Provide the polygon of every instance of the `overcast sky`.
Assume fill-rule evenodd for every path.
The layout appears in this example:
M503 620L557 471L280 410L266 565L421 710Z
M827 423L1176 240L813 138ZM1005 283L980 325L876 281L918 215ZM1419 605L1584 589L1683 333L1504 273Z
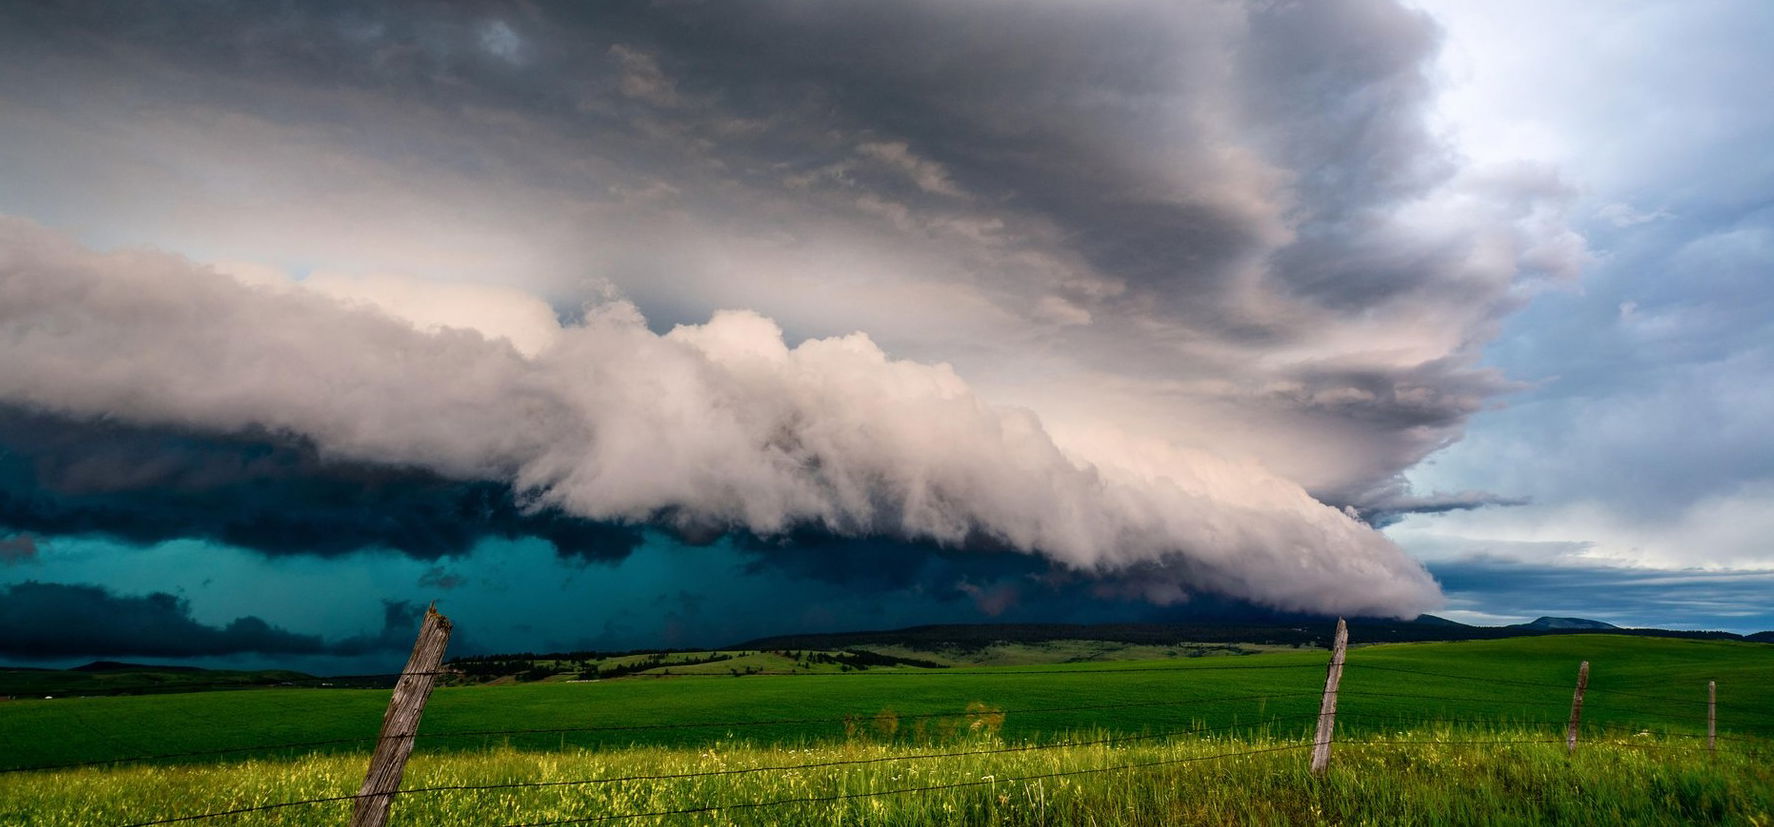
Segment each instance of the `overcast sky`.
M0 521L0 659L49 664L106 656L350 668L379 666L429 599L457 619L464 647L486 650L719 644L771 633L988 620L1131 621L1249 610L1518 622L1543 614L1746 632L1774 627L1774 382L1774 113L1774 12L1755 2L1492 3L659 3L256 7L206 3L9 5L0 16Z

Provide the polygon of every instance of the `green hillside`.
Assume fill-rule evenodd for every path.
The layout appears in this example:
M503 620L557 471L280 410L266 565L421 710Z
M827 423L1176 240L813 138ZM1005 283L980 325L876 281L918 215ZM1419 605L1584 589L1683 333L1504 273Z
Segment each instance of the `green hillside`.
M1245 656L926 670L909 668L733 677L729 670L744 660L709 664L711 674L580 682L548 682L439 688L427 709L417 752L473 751L504 744L527 749L697 744L736 740L765 745L840 740L885 713L897 720L895 738L914 741L968 726L983 710L1001 711L1004 738L1037 739L1071 731L1154 732L1208 726L1291 735L1305 732L1318 705L1326 652L1282 652ZM1585 720L1594 727L1689 734L1703 731L1706 680L1718 680L1721 732L1774 734L1774 647L1731 641L1681 640L1588 634L1449 643L1377 645L1352 649L1343 683L1339 727L1347 733L1374 733L1441 720L1475 727L1504 722L1561 733L1578 661L1593 663ZM0 769L173 754L163 764L322 752L358 752L375 734L388 694L383 690L289 688L191 694L17 701L0 705Z

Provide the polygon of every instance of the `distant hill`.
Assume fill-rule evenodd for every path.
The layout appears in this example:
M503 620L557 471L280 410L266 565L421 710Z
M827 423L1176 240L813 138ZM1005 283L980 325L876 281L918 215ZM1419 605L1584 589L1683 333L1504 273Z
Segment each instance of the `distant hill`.
M1767 643L1774 643L1774 630L1769 631L1763 631L1744 636L1744 640Z
M1335 626L1323 622L1297 623L1207 622L1182 624L965 624L922 626L903 629L775 636L746 642L733 648L758 649L841 649L858 646L903 646L919 649L977 649L997 643L1031 643L1062 640L1094 640L1146 645L1171 645L1181 642L1210 643L1246 643L1278 645L1328 646ZM1403 642L1470 639L1499 636L1481 627L1474 627L1434 617L1427 621L1350 620L1351 636L1363 642Z
M1581 618L1542 616L1527 624L1517 624L1511 628L1524 628L1536 630L1557 630L1561 631L1580 630L1613 630L1621 628L1609 623Z
M217 689L234 689L305 684L350 685L348 678L317 679L304 673L286 670L214 670L185 666L146 665L109 661L97 661L82 666L61 670L0 667L0 697L54 697L132 694L149 694ZM373 684L393 684L378 677Z
M1451 626L1468 626L1464 624L1434 615L1424 614L1416 618L1414 622L1418 624L1428 625Z
M199 667L164 665L152 665L113 661L95 661L84 665L73 667L69 671L84 672L197 672L206 671Z
M1328 618L1277 623L1215 622L1160 624L968 624L921 626L902 629L781 635L747 641L725 648L768 650L793 649L837 650L860 646L900 646L917 649L978 649L997 643L1028 643L1059 640L1091 640L1150 645L1170 645L1180 642L1328 646L1335 624ZM1747 638L1728 632L1624 628L1586 619L1542 617L1531 623L1496 627L1474 626L1426 614L1412 621L1358 618L1349 619L1351 641L1361 643L1477 640L1555 634L1604 633L1637 636L1738 640Z

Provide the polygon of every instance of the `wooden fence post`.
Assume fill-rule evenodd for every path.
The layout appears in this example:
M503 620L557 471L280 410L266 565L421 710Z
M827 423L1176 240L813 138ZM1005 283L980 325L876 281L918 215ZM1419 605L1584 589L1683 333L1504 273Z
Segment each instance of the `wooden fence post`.
M1709 681L1708 688L1707 735L1707 746L1709 753L1716 754L1716 681Z
M1583 661L1580 665L1566 736L1567 750L1568 755L1574 753L1578 738L1578 733L1584 693L1586 689L1589 672L1589 661Z
M1338 687L1345 658L1347 639L1347 627L1344 618L1339 618L1335 633L1331 660L1327 669L1327 675L1318 722L1310 771L1316 775L1322 775L1328 768L1333 736Z
M435 685L444 651L452 629L451 621L437 612L434 604L428 608L408 662L394 688L364 782L354 803L350 827L381 827L385 825L394 794L399 788L404 767L411 751L424 706Z

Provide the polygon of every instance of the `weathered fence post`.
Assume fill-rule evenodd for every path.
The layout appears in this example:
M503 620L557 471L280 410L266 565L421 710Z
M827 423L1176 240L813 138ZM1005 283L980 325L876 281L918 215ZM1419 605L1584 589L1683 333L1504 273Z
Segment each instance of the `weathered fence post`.
M1328 767L1333 736L1338 687L1345 658L1347 639L1347 627L1344 619L1339 618L1334 636L1332 656L1327 671L1327 676L1321 704L1311 765L1311 772L1316 775L1322 775Z
M1584 694L1587 684L1589 672L1589 661L1583 661L1580 665L1566 736L1567 754L1574 753L1578 738L1578 733Z
M452 628L450 621L437 612L434 604L428 608L409 660L393 691L363 785L354 804L350 827L381 827L385 825L394 794L398 790L425 704L435 685L441 662Z
M1707 735L1707 748L1710 754L1716 754L1716 681L1709 681L1708 688Z

